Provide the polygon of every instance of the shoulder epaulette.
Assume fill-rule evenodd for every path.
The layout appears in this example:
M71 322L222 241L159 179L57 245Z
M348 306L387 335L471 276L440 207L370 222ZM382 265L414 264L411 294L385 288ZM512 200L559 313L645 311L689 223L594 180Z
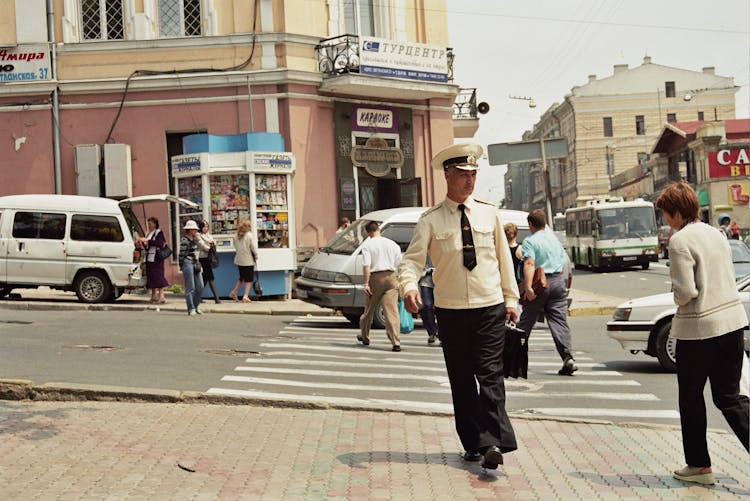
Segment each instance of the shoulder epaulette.
M442 207L443 203L444 202L441 202L436 205L430 208L421 214L420 218L424 217Z
M475 202L483 204L488 205L495 207L495 204L488 202L476 199L474 199Z

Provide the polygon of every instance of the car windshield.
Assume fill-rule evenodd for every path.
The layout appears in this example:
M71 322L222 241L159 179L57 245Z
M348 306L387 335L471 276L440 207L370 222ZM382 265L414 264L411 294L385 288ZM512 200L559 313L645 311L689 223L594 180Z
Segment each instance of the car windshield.
M750 263L750 249L743 243L739 241L735 244L730 245L731 250L732 254L732 263Z
M343 231L339 233L330 241L326 245L320 249L320 251L334 254L351 255L361 244L367 237L365 226L368 221L360 219L353 223Z

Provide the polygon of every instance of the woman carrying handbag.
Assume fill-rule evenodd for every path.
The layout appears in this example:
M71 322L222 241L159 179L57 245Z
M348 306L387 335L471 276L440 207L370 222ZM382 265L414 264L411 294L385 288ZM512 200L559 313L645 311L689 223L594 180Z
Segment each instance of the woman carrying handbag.
M202 269L202 275L204 286L209 286L213 294L215 303L217 304L221 303L215 287L215 279L213 271L214 267L211 261L210 254L216 252L215 242L212 236L209 232L209 223L204 220L199 223L199 232L197 236L199 249L199 259Z

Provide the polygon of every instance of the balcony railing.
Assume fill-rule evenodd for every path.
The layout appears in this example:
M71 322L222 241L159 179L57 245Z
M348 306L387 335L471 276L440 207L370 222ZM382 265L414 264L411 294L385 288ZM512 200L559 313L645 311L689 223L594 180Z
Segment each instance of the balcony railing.
M328 76L332 76L350 73L359 73L360 64L359 45L359 37L356 35L347 34L323 40L315 47L317 58L319 71ZM448 81L453 81L453 64L454 56L452 48L447 48Z
M477 119L477 109L476 88L461 88L453 104L452 119Z

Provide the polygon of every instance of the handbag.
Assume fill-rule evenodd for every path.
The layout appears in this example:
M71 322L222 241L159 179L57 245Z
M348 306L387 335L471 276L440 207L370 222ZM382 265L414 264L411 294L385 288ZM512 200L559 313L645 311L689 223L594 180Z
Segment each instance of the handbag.
M217 251L215 245L212 244L209 249L208 253L208 257L210 264L211 268L215 269L219 267L219 259Z
M519 378L519 377L527 379L528 369L528 347L526 332L516 327L514 322L507 322L505 328L505 339L503 355L503 371L505 377Z
M156 253L155 254L156 258L160 261L166 260L168 257L172 255L172 250L168 245L164 245L164 246L156 249Z
M412 314L405 309L405 305L403 299L399 299L398 304L398 308L400 324L400 334L407 334L413 331L414 327L414 320Z
M547 289L548 285L544 271L542 267L535 268L532 280L532 289L535 295L538 296L540 295ZM529 303L529 301L525 299L525 294L522 294L519 302L521 305L525 305Z
M262 296L263 292L262 287L259 281L259 275L257 271L255 271L255 279L253 282L253 291L255 296Z

